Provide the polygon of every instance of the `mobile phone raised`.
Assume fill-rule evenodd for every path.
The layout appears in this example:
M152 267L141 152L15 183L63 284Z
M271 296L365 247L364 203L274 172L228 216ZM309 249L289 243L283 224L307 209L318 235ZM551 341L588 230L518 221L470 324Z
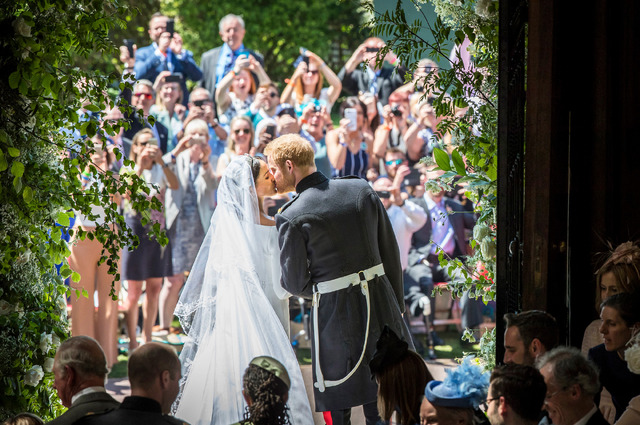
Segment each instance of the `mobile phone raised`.
M344 117L350 120L348 125L347 123L347 130L352 131L356 131L357 129L357 110L354 108L346 108L344 111Z
M169 32L170 34L170 38L171 36L172 38L175 31L175 23L174 19L167 19L166 28L166 32Z
M134 58L134 54L133 47L135 43L136 42L132 39L124 39L123 44L127 47L130 58Z

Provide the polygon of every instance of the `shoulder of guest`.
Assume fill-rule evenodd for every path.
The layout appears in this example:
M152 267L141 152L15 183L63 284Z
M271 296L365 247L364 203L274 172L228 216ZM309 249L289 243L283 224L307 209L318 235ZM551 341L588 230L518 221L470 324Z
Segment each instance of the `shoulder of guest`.
M163 415L163 421L169 424L174 425L189 425L189 423L170 415Z

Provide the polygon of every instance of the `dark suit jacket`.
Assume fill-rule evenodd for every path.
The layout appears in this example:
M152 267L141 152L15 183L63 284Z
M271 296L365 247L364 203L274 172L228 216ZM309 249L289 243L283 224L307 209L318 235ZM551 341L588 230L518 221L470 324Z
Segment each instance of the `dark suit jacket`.
M209 50L202 55L201 61L201 65L203 76L200 85L209 91L213 99L215 99L216 71L218 62L222 48L222 46L220 46ZM255 57L262 66L264 66L264 60L262 56L255 51L249 50L250 54ZM254 80L258 78L254 76Z
M82 418L88 415L104 414L118 408L120 403L114 399L108 393L102 392L95 393L91 393L80 397L76 401L65 413L48 423L54 425L70 425Z
M404 75L408 70L401 66L397 68L382 68L381 73L377 80L378 89L377 93L379 101L384 105L388 104L389 97L392 92L404 84ZM368 92L370 84L369 74L358 66L352 73L348 74L343 66L338 75L343 84L342 89L351 95L357 95L361 92Z
M311 297L313 285L367 269L380 263L384 263L385 275L369 281L371 309L370 328L364 360L355 373L342 385L327 388L323 394L314 388L316 411L340 410L376 401L377 385L372 379L367 365L375 350L375 344L386 324L411 345L411 339L401 315L404 308L402 274L398 246L387 214L377 195L365 180L349 177L329 180L319 171L301 180L296 188L298 195L283 207L280 213L275 216L281 252L282 286L291 293L298 296ZM325 380L342 379L358 361L364 344L367 315L366 302L359 285L322 295L318 315L320 350L320 362ZM312 353L314 380L316 359L314 342Z
M594 413L586 424L587 425L609 425L609 422L605 420L602 414L598 408L595 413Z
M156 425L160 424L175 425L188 425L187 423L172 416L162 414L161 407L157 401L149 398L137 396L128 396L123 401L119 408L105 414L85 417L78 425Z

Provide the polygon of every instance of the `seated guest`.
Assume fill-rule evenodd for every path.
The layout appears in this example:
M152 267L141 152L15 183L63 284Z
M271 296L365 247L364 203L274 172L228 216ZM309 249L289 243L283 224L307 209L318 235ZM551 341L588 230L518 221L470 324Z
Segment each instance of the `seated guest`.
M636 333L632 340L628 345L628 347L625 351L625 359L627 359L629 371L637 375L640 375L640 333ZM616 423L616 425L634 425L640 423L640 395L633 397L629 403L629 404Z
M106 357L102 349L96 340L87 336L74 336L63 342L58 349L55 356L53 369L54 377L54 386L63 405L68 408L66 412L49 423L56 425L64 425L73 423L86 415L100 414L115 410L120 404L108 394L104 387L108 371Z
M547 389L544 405L554 425L572 425L576 424L595 425L604 425L608 424L594 403L594 397L599 391L600 386L596 366L588 360L575 347L558 347L541 356L536 361L536 366L544 378Z
M558 343L558 328L555 318L543 311L537 310L532 310L519 313L508 313L504 315L505 327L504 343L505 353L503 359L504 363L511 363L529 365L533 365L537 357L556 347Z
M151 342L141 346L132 353L128 362L128 375L131 386L131 396L125 397L119 408L103 415L97 415L86 417L78 424L87 425L105 425L116 424L123 425L160 424L184 424L186 423L168 415L172 405L179 392L179 383L181 376L181 366L176 352L169 346L161 343Z
M492 425L534 425L538 424L546 393L546 387L544 379L538 370L532 366L512 364L498 366L491 374L489 391L485 405L487 415Z
M289 424L290 422L287 404L291 382L286 369L278 360L268 356L260 356L253 359L246 370L243 379L243 389L242 393L247 404L244 420L236 425L270 425Z
M378 410L382 419L386 421L390 420L393 413L397 411L399 424L404 425L418 424L421 404L425 386L434 379L428 370L422 357L415 352L408 349L408 343L400 339L389 327L385 326L381 335L376 344L376 350L369 364L370 369L378 384Z
M447 370L447 375L444 381L430 381L425 388L425 395L420 410L421 423L435 424L478 425L489 425L487 418L478 408L486 399L488 391L490 373L482 371L482 367L476 364L471 357L466 357L461 365L452 370Z
M628 343L640 330L640 296L636 294L621 293L611 296L603 301L600 315L602 320L600 330L604 343L589 350L589 358L598 366L600 383L609 391L616 411L616 420L621 416L632 398L640 395L640 375L630 372L624 353Z

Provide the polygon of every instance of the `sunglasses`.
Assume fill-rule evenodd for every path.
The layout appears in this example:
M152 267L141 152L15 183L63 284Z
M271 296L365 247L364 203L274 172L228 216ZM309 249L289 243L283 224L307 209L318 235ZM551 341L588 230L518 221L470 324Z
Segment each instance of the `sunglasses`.
M305 73L309 73L313 75L319 74L319 70L306 70Z
M401 163L405 160L400 159L397 159L393 160L385 161L385 163L387 166L398 165L403 164Z
M236 135L245 134L250 134L250 130L248 129L238 129L234 130L234 132Z
M146 93L134 93L133 96L136 97L142 97L146 99L152 99L152 94Z

